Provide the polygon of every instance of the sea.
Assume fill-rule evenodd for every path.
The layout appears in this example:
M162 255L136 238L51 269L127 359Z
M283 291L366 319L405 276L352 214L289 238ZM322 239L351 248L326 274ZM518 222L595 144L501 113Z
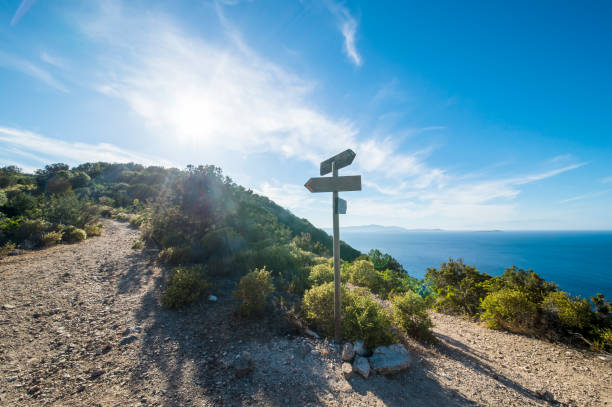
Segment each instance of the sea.
M437 268L450 258L463 260L464 264L475 266L480 271L495 276L501 275L505 269L514 265L524 269L531 269L548 281L553 281L560 289L573 295L587 298L601 292L609 301L612 297L612 231L411 231L396 231L394 228L392 232L378 231L374 232L341 230L340 239L357 249L365 253L374 248L389 254L400 262L410 275L422 280L428 268Z

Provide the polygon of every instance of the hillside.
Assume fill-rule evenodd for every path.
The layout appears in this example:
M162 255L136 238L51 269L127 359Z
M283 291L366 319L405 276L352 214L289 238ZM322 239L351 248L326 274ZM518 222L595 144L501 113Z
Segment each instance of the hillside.
M106 219L103 234L76 245L62 245L0 260L0 280L3 288L0 292L0 405L45 405L106 406L139 404L153 406L191 405L196 406L238 405L421 406L493 406L506 405L529 406L563 405L574 406L602 406L612 403L612 360L604 355L485 328L461 318L432 313L438 345L426 346L408 338L402 339L412 353L413 363L409 370L389 378L377 375L366 380L358 376L346 381L340 371L340 357L337 349L328 342L308 337L281 315L269 315L262 320L246 320L236 316L231 281L223 280L215 290L218 301L201 303L181 312L166 310L160 304L162 285L170 269L157 260L158 249L130 249L140 233L124 223ZM254 364L252 374L238 378L232 367L237 355L245 356L249 352Z

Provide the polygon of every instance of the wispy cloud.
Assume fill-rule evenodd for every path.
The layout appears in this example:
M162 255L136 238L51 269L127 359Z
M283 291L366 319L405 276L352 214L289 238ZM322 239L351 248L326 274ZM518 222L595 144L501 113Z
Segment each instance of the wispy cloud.
M610 177L606 177L601 180L602 183L612 183L612 176L608 176Z
M57 90L66 93L70 90L60 81L55 78L47 71L25 59L0 51L0 67L17 71L34 78Z
M21 19L30 9L36 2L36 0L22 0L18 8L12 18L10 24L11 26L15 26Z
M54 55L52 55L47 52L44 51L40 53L40 59L44 62L57 68L62 68L62 69L66 68L68 64L67 63L64 59Z
M612 189L606 189L608 190L604 190L586 194L575 196L559 201L559 203L567 203L581 200L597 198L598 197L606 194L612 191Z
M272 152L317 163L325 156L357 144L358 129L350 120L331 117L314 108L308 100L314 85L262 57L247 46L237 30L231 30L227 22L223 22L230 42L221 46L183 32L169 19L158 16L134 22L132 15L124 17L114 9L112 18L84 23L83 29L88 30L92 37L103 44L109 55L104 55L100 62L102 82L97 88L102 92L123 101L155 131L173 134L180 140L189 140L204 148L243 153ZM124 53L125 42L139 45Z
M338 21L339 28L344 40L344 51L351 61L351 62L357 66L361 66L363 62L362 58L357 49L356 44L356 39L358 24L357 20L353 17L348 9L343 5L330 0L326 2L329 9L334 15Z
M24 130L0 126L0 150L11 152L13 157L17 154L24 156L30 161L37 161L42 165L48 163L62 161L71 164L89 161L122 162L136 162L148 165L162 165L169 166L173 164L166 160L128 151L107 143L92 144L59 140Z

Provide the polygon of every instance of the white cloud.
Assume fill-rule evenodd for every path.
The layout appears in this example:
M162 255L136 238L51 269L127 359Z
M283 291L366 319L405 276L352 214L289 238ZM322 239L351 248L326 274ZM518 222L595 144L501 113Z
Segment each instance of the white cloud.
M345 51L347 55L356 66L362 66L362 59L356 48L355 39L357 28L357 21L345 10L344 16L344 20L341 24L341 32L344 38L344 45Z
M361 66L363 62L362 58L357 49L356 44L356 39L358 24L357 20L352 16L347 8L341 4L337 3L332 0L327 0L326 4L328 8L338 21L339 28L344 40L344 51L351 61L351 62L357 66Z
M602 183L612 183L612 176L608 177L606 177L601 180Z
M12 18L10 24L11 26L15 26L20 20L29 10L34 4L35 4L36 0L22 0L18 8Z
M62 69L67 67L67 64L65 60L61 58L54 55L52 55L45 51L44 51L40 53L40 59L44 62L57 68L62 68Z
M321 158L357 144L357 129L351 121L340 118L332 118L313 107L308 101L313 85L263 58L246 46L237 32L230 32L231 43L220 46L182 32L167 19L160 17L145 18L141 21L121 17L121 11L114 9L111 18L105 23L97 21L83 23L93 37L104 44L109 53L101 59L103 80L98 87L99 91L123 101L156 132L175 135L180 140L189 140L204 148L243 153L276 152L288 157L296 157L318 164ZM139 44L124 53L124 43Z
M217 5L217 14L229 41L222 44L182 31L167 17L152 14L140 15L123 10L120 3L112 3L92 18L79 20L85 32L102 45L103 52L100 56L97 90L122 101L156 133L173 135L178 140L188 140L204 150L220 155L227 152L248 155L265 152L307 161L317 165L323 159L349 147L356 151L358 158L353 168L345 172L363 173L364 189L371 190L349 205L351 222L372 223L372 218L403 226L465 228L484 228L516 220L516 200L523 185L542 180L578 168L584 164L567 165L553 170L505 178L493 178L487 173L467 178L427 164L431 148L406 154L405 147L384 134L379 137L363 137L353 120L330 116L314 106L311 99L315 84L262 57L249 46L240 33L223 15L221 6ZM319 208L320 197L310 196L302 185L263 183L256 191L321 225L329 219L327 207ZM445 127L423 127L418 131L441 130ZM563 159L559 158L547 164L552 166Z
M39 80L47 85L65 93L69 92L68 88L60 81L55 78L47 71L22 58L0 51L0 67L15 70Z
M54 162L63 161L69 164L80 163L88 161L123 162L135 162L147 165L160 165L169 166L173 164L165 160L132 152L107 143L92 144L77 142L69 142L47 137L28 131L0 126L0 149L9 152L13 156L17 154L25 157L31 161L38 161L41 165Z
M600 196L604 195L612 191L612 190L609 189L586 194L575 196L559 201L559 203L567 203L582 200L596 198Z

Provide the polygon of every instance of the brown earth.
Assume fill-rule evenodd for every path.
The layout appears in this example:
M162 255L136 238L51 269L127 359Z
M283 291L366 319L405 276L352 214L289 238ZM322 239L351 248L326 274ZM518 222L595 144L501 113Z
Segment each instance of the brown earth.
M219 405L466 406L547 405L612 406L612 362L609 356L503 332L492 331L472 322L432 312L438 345L426 346L406 340L414 358L410 370L392 377L375 376L366 380L359 377L347 381L343 377L338 349L328 342L302 336L282 318L269 318L263 321L246 321L235 316L230 282L222 282L215 292L220 299L216 302L204 302L181 312L164 310L159 304L159 296L167 270L155 261L155 251L130 249L139 232L117 222L106 220L104 234L76 245L64 245L0 260L0 406L60 405L65 406L202 406ZM253 372L237 379L232 364L247 350L253 362Z

